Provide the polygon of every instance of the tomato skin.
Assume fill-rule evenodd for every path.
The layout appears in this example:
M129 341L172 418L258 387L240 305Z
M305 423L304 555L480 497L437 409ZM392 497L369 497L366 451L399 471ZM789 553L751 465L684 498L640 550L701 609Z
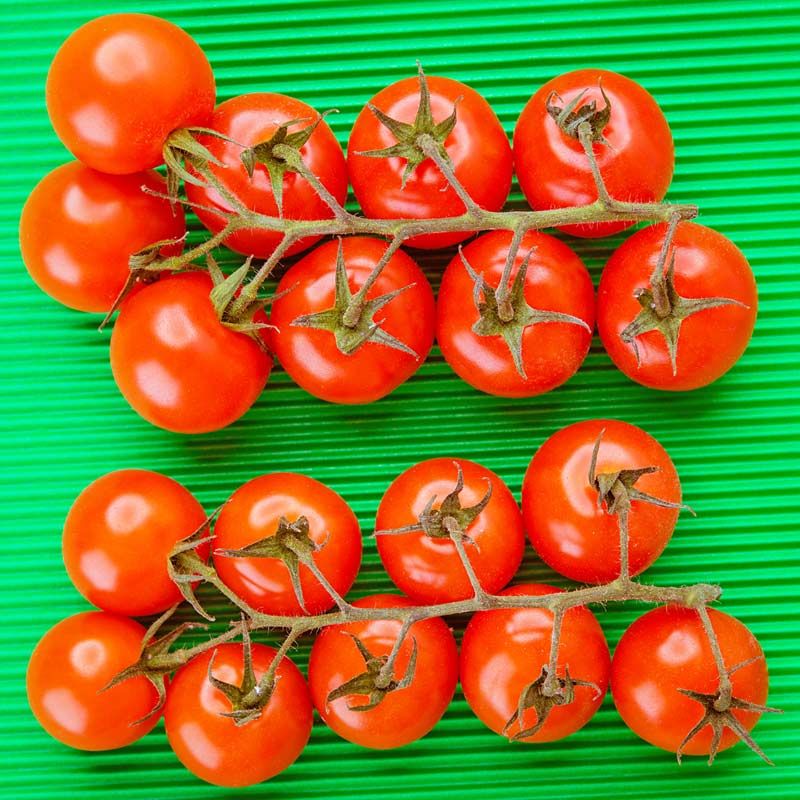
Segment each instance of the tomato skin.
M368 698L357 695L339 698L328 704L327 699L330 692L365 670L364 661L352 639L343 632L357 636L374 656L389 655L402 623L390 620L360 622L325 628L318 636L311 650L308 671L312 700L323 721L341 737L356 744L373 749L388 749L403 746L426 735L441 718L454 694L458 677L458 653L454 637L442 618L433 618L414 623L400 650L394 672L397 679L405 675L412 649L412 638L416 640L418 651L415 674L411 685L388 694L376 708L366 711L351 711L347 704L365 704ZM409 607L414 603L407 598L395 595L374 595L359 600L353 604L361 608Z
M162 149L167 136L180 127L205 125L213 112L216 89L209 61L197 43L182 29L161 18L145 14L110 14L93 19L74 31L59 48L49 69L46 91L48 113L57 135L78 160L99 171L114 174L128 174L157 166L163 162Z
M276 93L252 93L235 97L220 104L216 109L208 127L226 135L242 145L252 146L268 140L282 123L297 119L305 121L290 128L290 133L302 130L320 116L314 109L299 100ZM225 166L210 165L211 172L252 211L272 216L279 216L266 166L256 164L252 180L248 175L240 158L242 147L212 136L202 136L198 138ZM322 120L300 151L303 161L341 205L346 201L348 181L346 163L340 145L327 123ZM333 212L306 180L296 173L288 172L284 175L283 217L289 219L327 219L333 217ZM240 253L261 258L268 258L284 235L277 232L258 229L244 229L233 233L225 239L225 245ZM186 183L186 191L189 201L230 213L234 211L230 203L215 190ZM197 216L212 233L217 233L225 226L226 219L202 208L196 208ZM314 244L321 237L315 236L299 240L286 251L287 255L298 253Z
M515 367L509 347L501 336L480 336L471 330L480 317L473 300L474 282L457 254L444 271L437 304L437 340L446 360L461 378L478 390L503 397L531 397L552 390L572 377L587 355L592 335L579 325L560 322L531 325L524 331L522 351L527 378L523 378ZM566 245L549 235L533 231L524 235L512 275L513 280L526 254L532 250L525 285L525 297L531 308L566 313L584 320L591 328L594 324L594 288L587 269L578 256ZM474 270L494 289L499 286L512 236L511 231L492 231L477 238L464 247L463 254Z
M456 464L460 465L464 475L464 488L459 496L462 507L474 506L485 496L490 481L493 492L488 504L465 532L476 544L464 543L482 587L489 593L496 593L512 579L522 560L525 538L520 511L512 494L500 477L489 469L466 459L436 458L418 463L399 475L391 484L381 500L376 517L376 530L387 530L415 524L431 497L436 496L435 510L439 508L442 500L454 490L457 476ZM376 537L379 555L391 579L401 591L422 604L437 604L472 597L474 593L454 545L451 540L431 538L423 532L398 535L384 535Z
M703 708L700 703L680 693L679 688L711 695L718 690L718 674L709 643L697 610L678 607L659 607L648 612L638 619L625 631L616 648L612 662L611 689L616 707L627 726L648 743L675 753L683 739L702 718ZM709 607L708 614L720 645L726 667L730 668L749 659L760 656L759 660L734 672L731 676L733 696L760 705L767 703L768 674L761 647L751 632L738 619ZM708 755L713 732L707 725L683 748L686 755ZM760 717L758 713L736 710L734 714L747 730L752 730ZM728 749L739 740L734 733L726 727L718 750Z
M466 700L477 717L493 731L502 735L504 727L517 709L519 698L525 686L537 679L549 660L553 613L545 609L503 609L476 613L467 625L461 647L460 668L461 684ZM600 624L588 608L580 606L568 610L564 615L558 653L557 676L563 678L567 667L573 679L594 683L600 689L598 694L592 687L576 686L574 703L553 708L541 729L535 734L519 741L537 743L556 741L572 734L584 726L600 707L608 685L610 669L609 650ZM562 591L542 584L520 584L500 593L505 596L540 596ZM512 735L533 725L537 719L535 710L530 709L524 714L522 730L515 723L506 735Z
M142 676L131 678L104 692L99 692L115 675L138 659L145 628L133 620L110 613L93 611L80 613L60 621L43 636L32 653L28 666L26 680L28 700L35 717L48 734L64 744L77 749L95 751L115 749L128 745L147 734L158 723L159 713L135 725L130 724L146 716L155 706L158 698L155 688Z
M215 549L240 549L275 533L281 516L294 523L301 515L309 521L309 535L317 545L324 545L313 555L313 560L340 595L346 595L357 576L361 561L362 543L358 520L343 498L327 486L305 475L290 473L272 473L252 479L237 490L220 512L215 525ZM254 608L265 613L280 615L299 615L303 614L292 587L287 567L279 559L214 556L214 563L222 581ZM311 614L318 614L334 606L334 600L303 564L299 566L301 586L307 610Z
M631 379L650 388L677 391L685 391L706 386L721 377L737 362L748 345L755 325L758 301L755 279L745 256L730 240L714 230L692 222L680 222L675 232L672 251L675 255L674 283L678 294L685 297L725 297L744 303L746 307L730 305L703 310L686 318L682 323L677 348L677 372L673 374L666 342L659 331L646 332L635 340L641 357L639 365L632 346L622 341L620 334L642 309L633 294L637 289L648 287L668 228L666 224L651 225L636 232L613 253L602 273L598 294L598 328L603 345L616 366Z
M214 655L213 676L239 687L243 673L243 650L240 644L226 643L191 660L177 672L169 688L164 713L167 738L177 757L194 775L211 784L229 787L249 786L273 777L290 766L303 751L311 732L313 711L306 682L298 669L290 659L284 657L277 670L277 680L272 696L257 719L240 726L232 719L220 715L231 710L231 702L207 680L209 663ZM258 681L269 668L277 653L272 647L253 643L252 654L255 677Z
M652 437L640 428L618 420L587 420L564 427L547 439L534 456L524 477L522 491L522 512L529 539L542 560L562 575L581 583L608 583L620 576L618 517L597 506L597 491L589 485L588 476L592 450L600 432L604 431L597 461L597 473L653 466L659 467L657 472L644 475L636 482L636 489L676 504L681 500L680 482L674 466L664 448ZM633 500L629 517L629 566L631 576L638 575L652 564L666 547L676 524L679 511Z
M328 241L313 250L289 269L279 283L275 294L287 293L275 300L271 308L270 321L279 331L270 333L270 344L282 366L301 387L315 396L333 403L356 404L372 402L389 394L412 375L426 358L433 343L435 320L435 300L429 283L415 261L401 250L395 253L367 294L367 300L406 286L411 286L377 312L376 321L382 321L381 328L411 348L419 358L375 342L367 342L351 355L344 354L337 348L333 334L328 331L293 326L292 322L300 316L325 310L333 306L335 294L335 270L338 241ZM342 240L350 290L354 293L362 286L388 246L385 241L363 237L349 237Z
M347 162L354 193L366 216L379 219L392 218L423 219L458 216L465 212L464 205L431 158L421 162L402 188L402 175L407 161L401 158L380 158L358 155L362 151L386 148L395 144L396 139L365 105L357 117L349 139ZM447 77L427 77L433 118L437 123L449 117L458 98L457 122L445 144L455 175L476 203L487 210L499 211L506 200L511 186L512 156L507 136L495 114L485 99L469 86ZM406 123L413 123L419 104L419 80L415 77L401 80L381 90L369 102L392 117ZM430 249L442 248L470 238L471 232L417 235L405 243L412 247Z
M669 125L654 98L639 84L622 75L603 69L582 69L563 74L547 82L533 95L524 108L515 127L513 143L515 167L521 188L532 208L540 210L587 205L597 200L597 192L587 157L579 140L562 132L546 109L547 97L554 91L561 95L564 106L586 88L585 102L595 100L599 109L605 106L598 84L599 80L611 103L611 118L602 132L609 144L594 143L593 150L610 196L619 201L658 202L663 198L671 182L674 168L674 146ZM633 222L608 222L579 225L566 225L559 228L572 235L591 238L611 235L631 226Z
M213 283L206 272L189 272L170 276L144 288L124 302L113 329L110 354L115 381L128 402L142 417L157 426L177 433L203 433L218 430L234 422L250 408L263 390L271 370L271 360L253 339L221 324L209 298Z

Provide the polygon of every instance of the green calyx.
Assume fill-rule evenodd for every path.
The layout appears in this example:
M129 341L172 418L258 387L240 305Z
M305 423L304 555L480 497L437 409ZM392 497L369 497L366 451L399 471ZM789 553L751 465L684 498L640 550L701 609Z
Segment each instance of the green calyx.
M586 123L591 134L591 141L608 145L603 132L611 117L611 103L602 86L602 82L598 80L598 86L605 104L603 108L598 109L596 99L586 103L582 102L585 95L588 90L584 89L565 105L560 95L556 91L551 92L546 101L546 109L563 133L575 139L579 139L581 126Z

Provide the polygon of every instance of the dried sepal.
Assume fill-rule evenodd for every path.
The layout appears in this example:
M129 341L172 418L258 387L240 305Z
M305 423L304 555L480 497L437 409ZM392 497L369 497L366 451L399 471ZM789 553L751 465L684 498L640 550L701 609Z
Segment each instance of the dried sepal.
M608 145L603 132L611 117L611 103L602 86L602 80L598 80L598 86L604 102L604 106L598 110L596 100L583 102L588 89L583 89L572 100L565 104L560 95L554 91L546 98L546 110L565 134L576 139L580 138L580 129L583 124L587 124L591 133L591 140Z

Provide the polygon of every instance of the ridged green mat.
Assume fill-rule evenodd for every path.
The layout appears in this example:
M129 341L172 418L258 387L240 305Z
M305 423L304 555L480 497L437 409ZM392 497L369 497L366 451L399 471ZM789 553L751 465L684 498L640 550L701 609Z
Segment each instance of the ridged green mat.
M797 504L800 438L797 370L800 316L797 217L800 123L800 2L650 2L507 0L351 3L322 0L294 3L200 2L57 2L4 0L0 7L0 134L4 155L0 179L3 470L0 493L4 540L0 565L0 728L2 797L177 798L267 796L274 798L461 798L729 797L740 791L760 798L796 796L800 778L797 712L799 550ZM670 199L700 204L702 221L737 241L753 265L759 283L760 313L753 343L734 371L709 389L682 395L659 394L633 384L614 368L596 340L585 366L567 386L538 400L510 401L480 395L455 378L436 350L417 376L386 400L362 409L329 406L303 393L279 370L253 411L239 424L217 434L187 440L150 427L129 409L112 382L107 355L109 332L97 333L97 319L62 309L33 287L19 260L16 229L20 207L34 182L68 157L50 129L43 100L49 60L66 35L90 17L121 9L161 13L197 37L215 68L220 99L262 88L296 95L319 109L338 107L330 122L343 143L360 106L385 84L413 73L415 57L429 70L467 82L486 95L509 133L524 102L547 78L572 68L598 66L618 70L645 84L669 117L676 141L677 168ZM309 748L293 767L269 784L231 792L203 785L182 768L167 746L162 726L127 750L95 755L68 750L41 732L28 710L24 688L26 660L38 637L58 619L88 607L68 582L60 557L60 525L73 498L93 477L126 466L158 469L184 482L212 509L244 480L268 470L300 470L330 484L352 503L366 533L387 482L412 462L435 455L462 455L498 471L518 495L523 471L536 447L556 428L602 413L641 425L662 441L674 459L697 518L682 517L672 543L645 578L662 584L712 580L725 586L722 608L744 620L764 645L771 676L770 702L787 713L762 719L756 733L776 767L765 766L742 745L722 754L711 771L700 758L683 764L640 741L618 719L610 697L583 732L548 746L512 746L474 719L459 692L434 733L403 750L381 753L358 749L316 723ZM365 560L353 596L391 589L367 538ZM642 608L598 610L611 647ZM572 243L591 267L594 278L619 239ZM565 585L528 551L521 577ZM445 257L424 260L435 285ZM294 655L304 669L308 645Z

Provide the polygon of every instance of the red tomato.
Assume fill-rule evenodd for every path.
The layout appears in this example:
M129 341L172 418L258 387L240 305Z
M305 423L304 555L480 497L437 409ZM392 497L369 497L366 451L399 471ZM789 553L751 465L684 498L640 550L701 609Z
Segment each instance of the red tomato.
M665 336L656 329L634 337L636 348L622 339L621 334L642 310L635 292L648 288L662 248L667 228L665 224L652 225L636 232L611 256L602 274L598 297L598 327L603 344L614 363L631 379L651 388L671 390L689 390L708 385L726 373L738 360L748 345L754 328L757 311L757 292L754 276L744 255L730 240L712 229L690 222L680 222L675 232L671 252L674 256L674 288L682 298L726 298L742 304L727 304L701 310L685 318L680 327L674 373Z
M275 534L282 518L293 524L303 516L308 522L308 536L319 548L312 557L315 564L338 593L343 596L348 592L358 574L363 550L358 520L342 497L320 482L303 475L291 473L272 473L252 479L234 492L219 514L215 526L215 550L238 550ZM235 593L253 607L265 613L282 615L303 613L295 594L286 564L275 557L231 557L215 554L214 561L219 576ZM300 583L307 611L312 614L322 613L333 605L333 599L304 564L299 564Z
M197 43L180 28L161 18L144 14L111 14L91 20L72 33L56 53L48 74L46 91L48 112L57 135L76 158L94 169L113 174L132 173L162 164L162 149L168 134L181 127L205 125L211 116L215 100L215 83L209 62Z
M229 787L249 786L271 778L289 767L303 751L311 733L313 712L306 683L297 667L287 658L283 658L277 670L273 693L259 717L242 725L223 715L232 711L232 702L208 680L209 663L214 656L212 673L215 678L235 686L241 685L244 670L243 649L239 644L227 643L194 658L177 672L168 691L164 714L167 738L178 758L194 775L212 784ZM253 673L258 681L269 668L277 653L273 648L258 644L252 644Z
M526 377L522 376L515 365L509 345L503 335L480 335L472 330L481 317L474 300L474 283L460 255L456 255L444 272L438 298L437 315L437 339L445 359L461 378L477 389L495 395L510 397L530 397L549 391L565 382L576 372L589 350L591 333L578 324L559 321L528 325L522 334L522 361ZM523 238L511 278L515 279L525 256L531 254L524 285L525 300L532 309L565 313L583 320L590 328L594 326L594 290L590 276L582 261L569 247L547 234L530 231ZM479 237L463 248L463 257L493 290L499 287L512 236L511 231L493 231Z
M62 620L45 634L34 649L27 669L27 693L30 706L39 723L52 737L73 748L97 751L123 747L146 735L158 723L159 713L137 723L155 707L158 697L155 689L143 675L131 678L106 691L100 692L120 671L137 661L146 629L129 618L103 612L84 612Z
M279 330L270 337L272 348L283 367L298 384L313 395L331 402L352 404L372 402L389 394L412 375L426 358L432 345L434 332L435 302L430 285L415 261L401 250L393 255L367 294L367 301L404 287L409 287L377 312L374 319L384 331L413 351L413 355L374 341L367 341L349 356L338 349L334 335L330 331L292 325L299 317L332 309L336 297L335 282L338 241L328 241L312 251L287 271L277 287L277 298L272 305L270 320ZM350 293L356 294L386 250L387 244L383 240L361 237L348 237L342 243Z
M464 696L476 716L496 733L511 737L530 728L538 721L535 709L530 707L523 713L521 727L517 721L503 731L517 709L521 693L540 676L549 661L553 613L545 609L528 608L485 611L474 615L467 626L461 646L460 673ZM572 680L590 683L597 687L574 685L574 702L553 707L539 732L519 740L525 742L550 742L569 736L584 726L600 707L608 685L610 666L609 650L601 627L592 612L583 606L570 609L564 615L558 649L557 677L564 679L567 669ZM561 592L556 588L540 584L522 584L502 591L503 596L538 596Z
M677 505L681 499L680 483L674 466L663 447L653 438L638 427L617 420L586 420L563 428L547 439L534 456L524 478L522 490L522 512L529 538L542 560L559 573L573 580L585 583L608 583L620 576L619 515L608 513L606 503L598 508L598 491L590 485L588 477L593 448L602 431L595 474L657 466L657 472L642 475L635 483L635 489ZM637 575L652 565L668 543L676 523L679 509L662 507L633 499L629 516L629 564L631 576Z
M520 511L512 494L499 476L483 466L464 459L437 458L421 462L405 471L392 482L382 499L377 513L376 530L389 530L417 524L428 503L436 497L433 509L439 509L443 500L455 490L459 465L463 472L464 487L457 498L464 510L478 505L491 487L491 496L487 505L463 531L473 543L465 542L465 548L482 587L489 593L495 593L512 579L522 560L525 538ZM434 538L421 530L401 535L380 535L376 537L378 552L391 579L400 590L421 603L434 604L469 598L474 593L452 540L445 538Z
M182 433L202 433L221 429L235 421L251 407L265 386L272 366L270 358L250 336L229 329L220 322L209 297L213 282L206 273L190 272L170 276L146 287L125 301L115 324L111 341L111 365L117 385L134 410L151 423L167 430Z
M654 745L676 753L683 739L703 717L704 710L701 703L681 693L681 689L714 695L719 689L719 677L709 642L697 611L678 607L660 607L647 612L627 629L617 645L612 663L611 688L616 707L626 724L639 736ZM724 613L709 608L710 621L718 639L726 667L731 668L754 657L758 660L733 672L731 678L734 697L759 705L766 703L768 687L768 674L761 647L750 631L738 620ZM709 754L713 731L707 725L686 744L684 752L689 755ZM749 732L755 725L761 714L734 709L733 715ZM733 731L725 729L718 750L730 748L738 740Z
M671 182L674 166L674 146L668 123L654 98L639 84L619 74L601 69L584 69L563 74L544 84L526 104L515 127L513 144L516 173L525 196L534 209L544 210L590 204L599 198L589 163L579 139L563 131L546 109L553 92L561 97L551 99L561 108L585 91L584 98L576 110L594 101L601 110L607 104L601 93L601 86L611 104L610 120L601 131L606 142L594 141L593 151L611 198L622 201L657 202L663 198ZM565 225L561 229L573 235L587 237L607 236L629 227L633 222L609 222L581 225Z
M448 183L436 164L430 158L419 164L403 186L402 179L407 161L399 157L384 158L359 155L362 151L383 149L396 144L396 138L366 106L356 119L348 144L348 168L355 195L366 216L374 218L400 218L423 219L458 216L465 212L465 205ZM445 77L427 77L434 122L439 123L450 117L457 102L457 122L444 144L457 178L478 205L493 212L501 209L509 193L512 175L512 155L506 134L492 109L481 95L465 84ZM420 89L418 77L412 77L393 83L374 96L370 103L391 117L405 123L413 123L420 103ZM427 249L446 247L470 237L470 232L414 236L406 242L409 246Z
M302 130L319 118L319 114L307 104L293 98L273 93L252 93L232 98L218 106L209 126L242 145L253 146L269 140L283 123L299 120L288 129L290 134ZM270 216L280 216L267 168L262 164L257 164L251 179L241 160L242 146L206 135L199 140L225 167L210 165L210 169L226 188L251 210ZM329 126L322 120L300 150L303 161L341 205L347 197L347 168L341 148ZM286 172L283 177L282 216L288 219L324 219L333 217L333 212L307 181L295 172ZM225 244L235 251L260 258L268 258L282 238L281 233L259 229L243 229L226 237ZM230 213L234 211L229 202L215 190L186 183L186 191L189 201ZM210 231L216 233L224 227L226 219L202 208L196 208L197 216ZM287 250L287 255L299 252L310 246L321 237L315 236L298 241Z

